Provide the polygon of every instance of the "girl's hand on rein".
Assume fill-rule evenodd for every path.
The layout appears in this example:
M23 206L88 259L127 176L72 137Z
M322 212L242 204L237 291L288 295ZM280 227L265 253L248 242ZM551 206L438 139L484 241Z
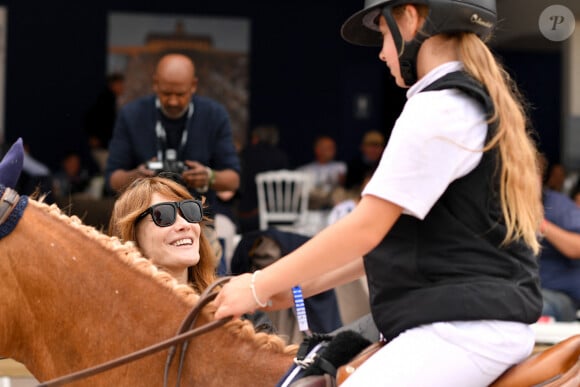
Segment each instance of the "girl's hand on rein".
M240 317L243 313L249 313L255 311L258 307L253 295L250 285L252 280L252 274L242 274L231 279L220 291L213 303L216 305L217 309L215 315L215 319L220 319L229 316L236 318Z

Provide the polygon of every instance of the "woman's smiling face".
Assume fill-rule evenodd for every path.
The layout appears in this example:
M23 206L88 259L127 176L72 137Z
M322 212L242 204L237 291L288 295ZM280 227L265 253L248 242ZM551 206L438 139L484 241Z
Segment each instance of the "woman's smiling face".
M148 215L138 223L136 233L137 242L144 256L148 258L159 268L169 273L181 283L187 283L187 268L195 265L199 262L200 256L200 240L201 228L199 223L189 223L181 215L180 211L177 211L175 223L167 227L159 227L153 221L150 215ZM154 192L149 206L162 202L172 201L172 199Z

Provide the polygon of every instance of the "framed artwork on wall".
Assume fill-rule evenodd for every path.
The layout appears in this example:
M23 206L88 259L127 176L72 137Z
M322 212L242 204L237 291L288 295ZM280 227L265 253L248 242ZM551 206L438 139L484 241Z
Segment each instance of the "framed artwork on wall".
M209 97L223 104L229 113L235 141L241 146L243 145L249 120L249 78L250 20L242 18L223 18L181 15L177 16L150 14L113 12L108 15L108 51L107 74L122 73L125 77L125 92L120 98L121 105L138 97L152 93L152 77L155 65L160 57L169 52L177 52L188 55L195 63L198 81L197 94Z

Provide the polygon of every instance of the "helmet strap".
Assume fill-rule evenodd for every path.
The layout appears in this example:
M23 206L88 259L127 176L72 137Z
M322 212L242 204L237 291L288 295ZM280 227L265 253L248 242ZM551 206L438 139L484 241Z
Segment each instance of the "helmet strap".
M404 41L401 34L390 7L384 7L382 13L389 28L398 52L400 72L406 86L412 86L417 80L417 58L419 49L428 36L422 34L418 34L410 41Z

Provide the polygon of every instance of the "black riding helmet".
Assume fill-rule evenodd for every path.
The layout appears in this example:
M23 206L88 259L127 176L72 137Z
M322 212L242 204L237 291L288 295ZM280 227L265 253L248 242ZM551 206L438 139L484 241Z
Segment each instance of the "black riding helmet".
M381 13L385 18L393 37L395 44L398 48L401 74L407 86L413 85L417 81L416 66L417 53L422 44L427 38L440 33L465 32L473 32L485 41L490 36L497 20L495 0L365 0L364 9L350 16L341 28L341 35L347 41L354 44L366 46L381 46L383 40L379 28L379 17ZM428 6L429 12L427 19L420 32L410 41L403 42L401 35L392 13L392 8L404 4L423 4Z

